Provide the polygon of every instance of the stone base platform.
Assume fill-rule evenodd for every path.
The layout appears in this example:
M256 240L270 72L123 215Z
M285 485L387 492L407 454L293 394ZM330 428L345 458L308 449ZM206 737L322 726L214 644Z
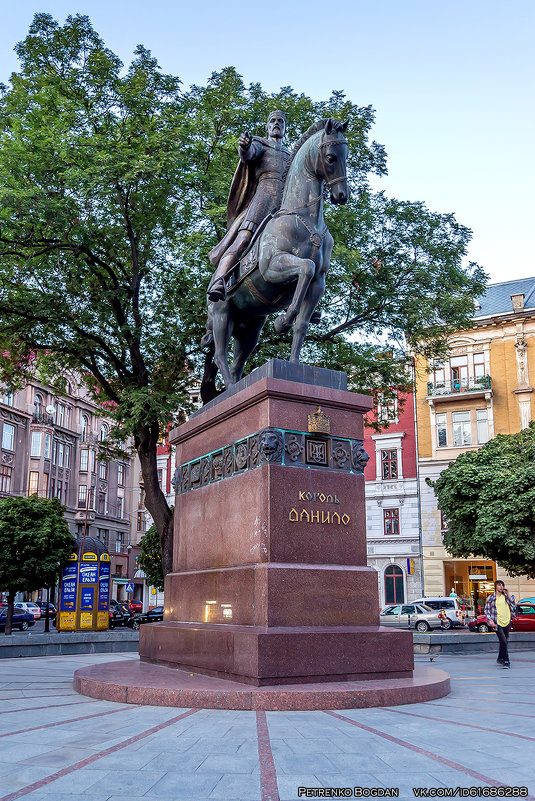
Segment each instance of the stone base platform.
M223 679L183 671L154 664L122 660L78 669L74 675L74 689L81 694L98 699L134 704L176 707L279 711L363 708L418 703L443 697L450 693L450 676L444 671L424 666L415 666L413 678L385 679L362 681L326 682L314 684L274 685L267 687L257 687Z

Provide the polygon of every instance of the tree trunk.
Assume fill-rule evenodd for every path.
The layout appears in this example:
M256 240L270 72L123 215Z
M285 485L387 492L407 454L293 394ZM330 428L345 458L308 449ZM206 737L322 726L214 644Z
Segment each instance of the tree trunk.
M140 461L145 491L145 504L152 517L159 535L163 570L164 576L172 571L173 561L173 515L158 482L157 461L157 445L159 432L157 423L143 428L136 440L136 447Z
M14 607L14 592L10 590L8 594L8 605L7 609L5 631L5 635L11 635L12 631L12 619Z

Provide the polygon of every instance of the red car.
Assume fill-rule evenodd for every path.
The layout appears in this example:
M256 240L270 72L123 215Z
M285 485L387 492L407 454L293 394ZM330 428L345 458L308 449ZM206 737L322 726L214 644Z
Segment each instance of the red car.
M127 605L130 611L134 613L142 612L143 608L143 605L141 601L135 600L134 601L133 599L128 601Z
M531 631L535 632L535 605L530 603L522 603L517 605L517 611L516 616L512 619L511 631ZM485 633L491 630L485 615L483 614L468 620L468 626L471 631L477 631L481 633Z

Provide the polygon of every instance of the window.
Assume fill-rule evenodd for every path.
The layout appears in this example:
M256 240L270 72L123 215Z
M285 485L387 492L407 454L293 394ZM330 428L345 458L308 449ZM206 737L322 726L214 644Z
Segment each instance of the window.
M56 424L63 427L64 423L65 407L63 404L58 404L56 408Z
M108 433L108 427L104 424L102 424L100 430L100 441L104 441L107 437Z
M397 396L387 396L383 393L377 393L377 418L379 422L387 423L398 422L398 405Z
M162 489L163 471L162 469L158 469L157 472L158 477L158 481L160 489Z
M99 464L99 479L101 479L106 480L108 476L108 463L104 461L100 461Z
M115 569L115 575L118 577L122 577L122 565L118 564Z
M116 553L120 553L123 549L123 533L121 532L117 532L116 535Z
M14 450L15 426L4 422L3 428L2 441L2 448L5 450Z
M65 408L65 422L64 420L65 427L69 427L70 415L70 409L67 405Z
M435 361L434 366L434 384L436 387L440 387L444 386L445 382L445 370L444 363L439 361Z
M102 541L104 543L103 544L107 545L109 532L107 529L103 529L99 528L98 531L97 535L98 539Z
M386 509L383 511L384 523L384 535L395 535L399 534L399 509Z
M381 450L381 471L382 479L397 479L398 473L397 450Z
M42 495L44 498L48 497L48 486L49 476L48 472L43 474L42 487Z
M69 487L68 482L65 482L64 487L64 503L67 507L68 503L69 495Z
M64 444L62 443L57 443L56 448L57 451L56 456L56 463L59 467L63 467L64 461Z
M91 472L94 473L96 472L96 454L94 450L92 450L91 453Z
M62 497L62 493L63 485L62 481L57 480L56 492L56 496L60 501L61 503Z
M84 414L81 419L81 438L82 442L87 442L89 423L88 417Z
M30 457L40 457L41 453L41 449L42 431L32 431L31 438L31 442Z
M138 512L137 515L137 531L144 532L145 530L145 523L144 516L143 512Z
M78 507L85 507L87 502L87 485L79 485L78 490Z
M450 360L450 364L452 388L453 391L459 391L462 389L467 387L468 383L468 362L467 355L452 357Z
M51 479L50 484L50 493L49 497L52 499L54 497L55 487L55 480L53 479Z
M13 392L4 391L0 397L0 400L6 405L12 407L14 404L14 396Z
M86 449L82 449L80 453L80 471L85 472L88 470L88 459L89 451Z
M47 433L45 433L44 446L44 456L46 459L50 459L51 445L51 435Z
M484 377L485 373L485 360L484 353L474 353L473 357L474 371L474 378L480 378Z
M106 512L106 495L103 493L99 493L98 498L98 511L99 515L104 515Z
M4 465L0 465L0 492L5 493L11 493L11 485L13 468Z
M489 438L488 421L488 416L487 409L476 410L477 436L477 440L479 444L483 444L488 442Z
M65 468L69 468L70 464L70 446L67 444L65 444L64 449L64 466Z
M447 447L447 425L446 414L437 414L436 417L437 446L438 447Z
M43 399L40 395L36 393L34 397L34 402L35 412L36 416L40 416L42 414L43 406Z
M385 590L385 603L403 603L404 599L403 574L401 568L396 565L389 565L385 570L384 576Z
M34 470L30 470L30 477L28 483L28 495L36 495L39 491L39 473Z
M117 517L121 519L123 518L123 498L117 498Z
M453 446L464 446L472 444L470 412L453 412L452 415L453 439Z
M138 508L144 508L145 491L144 488L140 487L138 493Z
M123 486L124 485L125 473L125 466L122 464L118 464L118 471L117 482L119 486Z

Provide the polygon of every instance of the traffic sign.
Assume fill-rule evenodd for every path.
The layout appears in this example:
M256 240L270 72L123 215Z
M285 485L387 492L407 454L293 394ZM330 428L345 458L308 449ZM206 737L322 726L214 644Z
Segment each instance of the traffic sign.
M134 584L132 583L127 583L126 586L126 591L127 593L131 593L134 592Z

